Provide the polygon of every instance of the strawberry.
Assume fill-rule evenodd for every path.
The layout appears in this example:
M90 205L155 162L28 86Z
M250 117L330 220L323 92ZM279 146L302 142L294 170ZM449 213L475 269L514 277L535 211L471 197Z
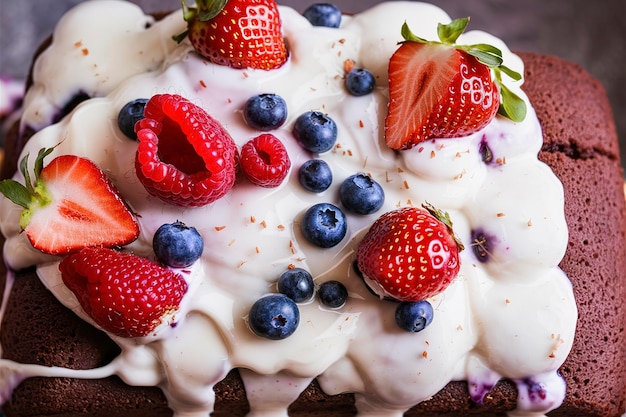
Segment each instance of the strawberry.
M20 217L20 225L34 248L48 254L63 255L90 246L102 246L109 247L125 245L135 240L139 233L139 226L134 216L104 172L89 160L73 155L60 155L43 168L44 158L52 152L53 148L40 150L35 162L33 184L28 171L28 154L20 162L20 168L25 180L24 185L10 179L0 182L0 191L13 202L23 207Z
M289 156L286 149L281 141L273 135L266 133L253 138L244 145L241 150L241 167L247 177L253 184L268 188L276 187L282 183L289 171L291 164Z
M181 301L188 288L187 283L181 275L150 260L131 254L104 248L85 248L64 258L58 266L64 283L75 295L84 311L100 326L106 331L122 337L140 337L149 335L162 322L174 323L173 315L178 309Z
M385 122L385 137L387 145L393 149L408 149L420 142L433 138L451 138L469 135L484 128L499 112L515 121L523 120L526 113L525 102L503 85L501 79L502 71L517 81L521 75L502 65L502 52L493 46L482 44L465 46L454 44L468 24L469 18L453 20L449 25L438 24L438 32L441 42L427 41L413 34L405 23L401 29L405 40L391 57L389 64L389 98L388 112Z
M451 222L447 213L425 204L424 209L412 207L402 208L385 213L374 223L359 244L356 255L358 268L373 285L378 285L384 295L400 301L421 301L442 292L458 274L460 267L459 252L464 247L453 234Z
M280 67L286 62L288 55L287 49L282 36L280 16L275 0L196 0L194 6L189 6L183 1L183 15L188 24L187 31L174 37L179 43L186 35L196 51L209 60L217 64L239 69L250 68L269 70Z
M136 123L135 128L139 142L136 154L135 163L137 177L149 193L169 203L181 206L201 206L211 203L225 195L234 185L238 160L238 153L234 141L220 123L207 114L204 110L178 95L163 94L153 96L146 105L144 112L145 118Z

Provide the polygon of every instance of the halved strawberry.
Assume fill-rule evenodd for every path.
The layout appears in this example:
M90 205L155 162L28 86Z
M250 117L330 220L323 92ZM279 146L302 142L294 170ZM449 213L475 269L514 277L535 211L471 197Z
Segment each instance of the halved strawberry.
M459 251L463 249L463 245L454 235L449 215L429 205L424 205L424 209L413 207L406 207L385 213L373 224L358 246L356 255L358 268L377 294L402 301L419 301L433 296L443 291L458 274L460 267Z
M134 216L104 172L89 160L73 155L60 155L43 168L44 158L52 152L53 148L40 150L35 162L33 184L28 171L28 154L24 157L20 164L20 168L25 178L25 186L13 180L5 180L0 183L0 191L13 202L23 207L20 217L20 223L33 247L45 253L56 255L63 255L85 247L98 246L110 247L126 245L136 239L139 233L139 226Z
M420 142L433 138L451 138L469 135L485 127L498 112L516 121L523 120L526 112L525 103L501 83L501 71L516 79L521 79L519 74L502 65L502 52L493 46L482 44L464 46L455 44L456 40L465 29L469 18L455 20L447 25L439 24L438 31L441 42L426 41L412 33L405 23L401 31L406 40L392 56L389 65L389 91L390 97L385 125L385 137L387 145L393 149L408 149ZM495 79L491 76L494 69Z
M175 323L174 313L178 310L181 301L189 286L181 275L150 260L131 254L104 248L85 248L64 258L59 266L64 283L76 296L83 310L100 326L105 330L121 337L140 337L148 335L163 322Z
M173 38L180 42L186 35L197 52L214 63L240 69L249 68L268 70L280 67L286 62L288 55L287 49L282 36L280 16L275 0L196 0L194 5L190 7L182 0L184 17L188 24L188 30L184 33Z
M220 123L207 114L204 110L178 95L163 94L153 96L147 103L144 111L145 117L136 124L138 142L135 163L137 177L149 193L169 203L181 206L201 206L211 203L225 195L234 185L238 160L238 152L234 141Z

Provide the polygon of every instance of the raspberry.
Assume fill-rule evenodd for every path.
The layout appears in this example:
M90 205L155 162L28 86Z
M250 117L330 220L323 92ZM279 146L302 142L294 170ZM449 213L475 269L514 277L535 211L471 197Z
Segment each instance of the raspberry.
M282 142L272 134L262 134L247 142L242 148L241 153L241 166L244 172L250 181L256 185L269 188L276 187L281 184L287 175L291 165L288 153Z
M204 110L178 95L163 94L153 96L146 105L144 119L137 123L136 130L139 143L135 160L137 176L148 192L166 202L181 206L201 206L209 204L224 196L232 187L235 181L238 156L235 143L220 123L207 114Z

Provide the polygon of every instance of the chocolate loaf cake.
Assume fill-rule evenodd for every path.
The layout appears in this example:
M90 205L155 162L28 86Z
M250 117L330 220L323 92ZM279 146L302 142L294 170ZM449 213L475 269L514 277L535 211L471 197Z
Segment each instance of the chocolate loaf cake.
M272 270L272 274L286 266L309 266L318 287L330 278L341 280L348 289L350 296L346 305L330 311L331 317L338 316L343 323L320 334L312 332L320 341L312 354L307 344L294 343L301 351L290 355L272 369L274 358L269 353L298 335L279 341L257 342L253 333L247 331L247 309L257 295L274 291L274 279L268 278L261 284L250 282L246 285L261 287L250 296L241 292L242 300L233 302L225 314L232 315L233 325L209 307L189 307L187 320L193 321L203 314L209 317L222 338L240 338L237 343L227 344L224 353L220 344L206 346L225 365L212 368L217 373L206 378L220 382L205 385L215 392L215 404L198 404L196 391L185 392L176 386L176 376L165 367L157 367L154 375L145 361L161 360L168 355L168 346L157 338L148 342L120 337L105 331L86 317L77 303L63 298L60 281L49 280L59 261L47 256L31 265L12 264L10 269L3 264L0 273L5 294L0 339L2 350L0 389L3 411L7 417L42 416L129 416L207 415L203 411L214 409L214 416L242 416L252 411L258 415L272 415L287 404L291 416L350 416L358 414L398 415L407 400L396 398L406 396L400 386L393 388L394 394L380 394L381 403L370 404L364 387L377 384L365 370L353 390L346 390L342 375L351 375L357 367L359 351L354 351L344 343L324 343L330 330L342 335L343 325L348 333L365 322L365 318L354 324L361 314L371 320L370 326L390 327L384 319L371 318L371 311L361 305L363 300L374 303L376 315L395 309L395 302L379 300L367 290L354 266L354 246L349 245L338 251L320 255L301 241L286 262L280 259L279 239L271 234L265 237L268 247L256 241L253 245L257 253L278 252L270 257L279 266ZM573 339L569 341L567 334L553 334L554 351L545 354L564 358L561 365L546 378L530 373L526 379L506 372L498 364L480 365L467 358L463 368L477 369L461 372L457 366L439 367L448 376L442 387L413 405L404 415L411 416L514 415L585 416L619 417L626 409L626 210L618 144L611 110L602 86L580 67L557 58L520 51L524 77L522 89L532 107L527 117L537 116L543 140L535 152L562 184L562 210L567 231L563 256L558 258L558 265L571 283L577 314ZM5 179L17 172L20 151L33 139L52 147L58 137L53 129L64 129L82 117L92 117L88 107L79 105L50 128L23 124L21 129L15 128L8 144L3 172ZM474 248L480 245L473 233L476 229L465 225L460 209L443 197L433 196L434 200L450 211L461 239L468 243L461 262L470 270L484 268ZM345 173L336 162L347 156L361 158L357 164L377 178L376 157L389 158L389 154L365 153L349 142L347 148L336 147L326 156L333 164L336 184ZM154 229L148 220L151 214L145 207L161 208L163 203L145 193L129 204L141 216L142 238L128 250L146 257L154 256L142 244L151 239ZM213 211L216 221L203 217L206 224L196 225L211 244L210 251L238 246L236 237L218 238L229 220ZM446 317L446 302L458 301L461 285L471 285L472 280L485 280L484 276L462 269L461 275L444 294L444 300L434 297L435 319ZM251 201L260 205L264 196L240 178L228 196L231 211ZM261 234L271 225L281 230L301 222L299 213L295 220L288 217L259 217L243 227L261 226L253 232ZM215 254L208 263L219 272L231 271L239 275L252 255L243 256L239 245L238 263L225 260L220 265L222 254ZM399 182L392 172L393 181L379 180L386 192L387 207L375 216L353 217L369 226L383 211L393 209ZM413 339L420 344L411 360L439 361L435 348L437 336L431 333L430 339ZM511 152L504 161L502 148L493 145L490 150L499 161L488 166L488 170L501 171L518 168L518 156ZM84 92L86 102L98 103L98 94L110 96L111 108L118 109L122 98L136 93L112 89L109 93ZM284 7L281 11L288 41L293 30L305 28L305 22L297 19L292 10ZM452 322L457 332L482 333L487 325L464 318ZM473 340L468 350L482 352L481 360L490 361L488 351L497 357L499 351L482 346L488 339ZM436 159L435 153L444 153L445 144L456 139L439 139L424 147L431 155L425 161ZM223 283L213 276L217 290L203 295L209 304L223 302ZM128 171L104 168L119 185L120 193L126 197L132 191L119 180ZM518 318L530 326L538 326L551 321L548 317L531 318L535 304L527 304L528 317ZM15 243L16 225L7 224L6 216L2 221L3 242ZM546 296L557 308L541 305L550 315L571 312L567 304ZM376 361L387 361L392 370L397 364L391 354L371 353L371 369L377 369ZM300 306L303 317L311 322L315 316L309 310L325 309L314 302ZM300 354L304 359L334 357L318 371L313 359L306 366L298 362ZM164 86L188 94L201 88L195 83ZM137 146L133 141L121 142L117 126L112 126L117 136L112 140L122 148L115 154ZM359 129L367 130L370 122L378 129L378 124L368 120L368 113L357 117ZM266 354L268 368L245 358L249 355ZM342 52L349 55L351 39L348 32L343 32L336 42L349 46ZM362 227L352 226L351 239L359 241L363 236ZM280 189L299 187L293 171L291 177ZM224 71L204 62L212 77L219 77ZM484 153L479 135L469 153ZM176 215L197 220L188 209L175 209ZM163 18L169 22L165 29L179 26L173 14ZM184 325L175 325L171 334L186 336ZM292 38L290 60L298 60L297 47ZM385 6L369 12L373 14L387 13L397 16ZM297 146L287 146L296 168ZM519 200L515 204L524 205L527 194L521 185ZM491 271L485 274L505 281L512 278ZM12 260L17 249L5 247L5 256ZM534 217L525 221L527 227L541 223L541 219ZM364 343L357 335L348 334L349 343ZM324 109L331 115L339 113L339 108L329 105ZM233 121L229 118L224 124L230 131L237 131ZM544 191L537 189L537 205L543 204ZM157 346L146 357L141 350L145 346ZM555 298L568 299L567 284L563 293L556 293ZM368 59L357 54L355 61L367 66ZM519 301L512 292L506 300L507 305ZM192 387L198 375L184 374ZM356 100L348 103L358 109L368 108ZM287 200L271 212L279 212L292 201ZM562 403L559 394L560 376L564 382ZM446 18L437 11L426 20ZM210 109L215 106L203 95L203 104ZM384 347L384 343L372 340L373 349ZM232 92L234 113L240 105ZM106 107L102 107L104 118L112 119ZM384 330L395 338L398 329ZM383 91L387 84L378 77L379 86ZM403 373L398 372L398 381L404 385ZM286 240L302 238L298 232ZM198 344L211 339L198 336ZM524 326L520 326L519 335L527 334ZM481 200L480 210L490 211ZM496 210L500 218L510 213ZM402 193L411 188L404 181ZM444 360L457 353L443 353ZM317 201L310 197L298 196L306 201ZM259 76L252 71L243 78ZM335 354L330 347L347 353ZM336 95L331 84L328 95ZM307 256L311 258L307 264L300 259ZM324 198L332 200L336 196L326 194ZM504 337L518 337L503 331ZM250 343L249 351L239 347ZM568 345L565 355L559 348ZM73 141L73 133L69 133L67 141ZM538 181L538 187L551 187ZM549 244L559 246L557 238ZM522 340L512 343L527 346ZM528 277L530 287L536 281ZM461 339L452 336L452 344ZM347 24L358 22L357 16ZM485 292L483 302L490 301ZM3 210L11 205L4 201ZM529 365L519 362L520 369ZM32 368L20 364L36 364ZM485 307L473 306L478 311Z

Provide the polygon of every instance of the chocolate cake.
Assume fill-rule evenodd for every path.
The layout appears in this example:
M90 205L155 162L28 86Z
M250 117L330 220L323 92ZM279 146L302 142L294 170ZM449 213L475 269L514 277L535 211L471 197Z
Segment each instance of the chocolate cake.
M554 57L519 51L524 67L523 89L540 123L543 141L537 157L550 168L562 183L565 221L568 228L567 245L559 266L571 281L578 314L571 350L558 370L566 385L562 404L547 414L551 416L619 417L626 409L626 204L613 116L603 87L581 67ZM3 359L0 363L0 398L5 401L1 409L7 417L44 416L169 416L174 413L169 406L183 403L180 397L168 398L162 389L169 382L162 380L155 386L133 386L122 381L126 376L106 369L128 346L126 342L99 329L77 312L78 307L68 308L46 286L32 266L7 273L4 263L0 272L3 287L12 282L12 287L3 303L4 310L0 332ZM522 380L504 376L493 386L476 386L453 376L443 388L406 412L407 416L517 415L521 401L540 402L550 393L542 381L529 378ZM325 394L323 387L332 387L332 372L306 382L307 387L289 407L289 416L351 416L357 413L359 398L351 393ZM249 399L258 403L258 397L267 395L249 388L278 391L282 385L270 385L269 379L260 385L245 385L247 371L241 366L224 373L225 377L215 385L215 416L243 416L251 410ZM14 127L9 138L2 178L9 178L16 170L20 151L36 129ZM79 376L52 368L49 377L37 367L12 373L15 364L31 364L89 371ZM557 350L561 335L554 335ZM350 279L355 279L355 273L349 271ZM544 411L541 407L536 410L541 416ZM366 291L355 297L366 297ZM16 382L13 377L25 378Z

